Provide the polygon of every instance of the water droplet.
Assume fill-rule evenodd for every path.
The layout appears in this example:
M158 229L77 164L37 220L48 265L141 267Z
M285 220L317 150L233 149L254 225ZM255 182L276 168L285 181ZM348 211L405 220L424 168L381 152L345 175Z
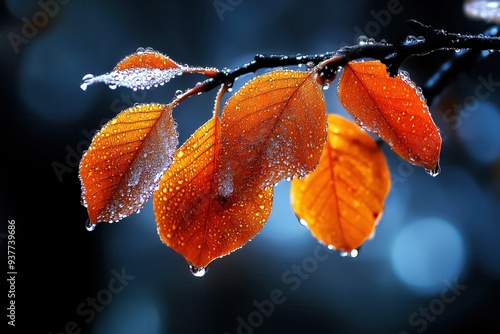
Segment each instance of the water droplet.
M357 257L359 253L358 249L353 249L352 251L348 252L344 251L340 251L339 253L341 257L348 257L355 258Z
M96 224L91 223L90 220L91 219L87 219L86 223L85 221L85 226L88 232L89 231L93 231L95 229L96 225Z
M86 90L88 86L90 81L94 79L94 75L90 74L86 74L82 79L83 82L82 83L80 86L81 89L85 91Z
M113 90L117 88L117 85L115 84L109 84L108 87Z
M360 35L357 39L357 44L360 45L364 45L368 44L369 37L368 39L368 37L364 35Z
M417 37L416 37L413 35L408 35L406 38L405 42L407 45L411 45L417 43Z
M94 75L92 74L86 74L82 79L84 82L89 81L89 80L94 78Z
M421 36L418 36L417 38L417 42L420 43L424 43L425 41L425 37Z
M311 71L316 66L314 62L310 61L311 62L307 62L306 65L306 69L307 71Z
M202 277L207 273L208 269L207 267L205 268L199 268L194 266L190 264L189 265L189 269L192 274L197 277Z
M177 90L175 91L175 95L178 99L183 93L183 91L181 90Z
M151 47L146 47L144 51L147 52L154 52L154 49Z
M434 169L432 170L427 169L425 170L427 174L428 174L433 177L435 177L439 175L441 171L441 169L439 163L438 161L438 163Z
M137 48L136 52L139 53L143 52L146 50L142 47L138 47L140 48Z
M307 221L301 218L299 218L299 221L300 225L305 226L303 227L308 227L308 225Z
M326 83L322 85L322 90L325 91L329 89L330 85L329 83Z

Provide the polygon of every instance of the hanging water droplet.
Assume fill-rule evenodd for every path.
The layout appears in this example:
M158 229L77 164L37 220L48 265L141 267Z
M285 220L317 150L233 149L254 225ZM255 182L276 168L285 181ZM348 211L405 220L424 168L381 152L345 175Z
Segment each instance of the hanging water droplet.
M423 36L418 36L417 38L417 42L420 43L424 43L425 41L425 37Z
M349 252L345 251L340 251L339 253L341 257L348 257L355 258L357 257L359 253L358 249L354 249Z
M117 88L117 85L115 84L109 84L108 87L113 90Z
M426 173L433 177L435 177L439 175L441 171L441 169L439 163L438 161L438 163L434 169L433 170L425 169Z
M360 35L357 39L357 44L360 45L364 45L368 44L369 37L368 39L368 37L364 35Z
M197 277L203 277L206 273L208 270L208 268L199 268L194 266L190 264L189 265L189 269L192 274Z
M91 219L87 219L86 223L85 221L85 226L88 232L89 231L93 231L95 229L96 225L96 224L91 223L90 220Z
M85 74L87 75L83 76L82 81L83 81L81 85L80 86L81 89L85 91L87 88L90 82L90 81L94 79L94 75L92 74Z
M322 90L325 91L329 89L330 85L329 83L326 83L322 85Z

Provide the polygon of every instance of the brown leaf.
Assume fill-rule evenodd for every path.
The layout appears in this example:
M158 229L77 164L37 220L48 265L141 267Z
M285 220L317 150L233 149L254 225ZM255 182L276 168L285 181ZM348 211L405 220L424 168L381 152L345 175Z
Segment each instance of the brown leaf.
M178 143L177 134L172 116L173 104L145 104L132 107L122 112L110 121L95 135L89 148L82 157L79 170L79 174L82 185L82 202L87 209L91 224L117 221L142 208L155 189L161 176L172 162L174 152Z

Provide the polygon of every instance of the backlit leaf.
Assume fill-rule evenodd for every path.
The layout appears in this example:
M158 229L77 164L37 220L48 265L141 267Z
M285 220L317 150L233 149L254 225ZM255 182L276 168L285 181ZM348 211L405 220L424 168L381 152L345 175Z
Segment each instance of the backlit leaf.
M375 226L381 215L390 186L390 174L385 158L381 150L374 140L354 123L339 116L329 114L328 119L328 137L323 150L320 162L316 169L303 179L296 178L291 181L291 201L292 207L298 218L307 225L313 235L324 244L341 251L349 252L361 246L373 233Z
M228 100L222 112L221 121L221 141L224 148L220 180L221 193L228 194L241 188L257 186L262 187L272 185L285 178L290 178L296 175L304 176L314 169L319 161L322 148L326 139L326 108L321 87L315 82L316 73L285 70L276 70L254 78L246 84Z
M226 196L220 193L216 176L218 171L221 154L220 135L220 123L218 117L214 117L202 126L174 153L175 161L165 173L161 179L159 187L155 192L153 198L154 211L160 237L165 243L183 256L194 268L204 268L214 259L225 255L241 247L261 230L271 211L273 187L267 189L249 188Z
M110 121L95 135L89 148L82 157L79 170L79 174L82 185L82 197L83 203L87 208L91 224L117 221L142 208L155 189L162 174L172 162L174 152L178 143L177 133L172 115L173 104L168 105L160 104L145 104L132 107L122 112Z
M386 70L386 66L378 61L361 61L359 62L351 62L345 66L339 81L338 92L339 101L354 118L359 125L381 137L402 158L413 164L422 166L428 170L433 171L438 169L439 158L441 147L441 137L437 128L432 119L426 102L421 93L405 72L400 72L397 77L390 77Z

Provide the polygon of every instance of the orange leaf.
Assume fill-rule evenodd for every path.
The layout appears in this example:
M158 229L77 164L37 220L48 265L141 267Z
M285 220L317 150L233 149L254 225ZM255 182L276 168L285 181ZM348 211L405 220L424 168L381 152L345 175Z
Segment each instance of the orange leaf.
M302 222L306 223L311 232L318 240L332 248L342 251L349 252L361 246L366 239L373 233L376 223L381 215L386 197L390 187L390 175L385 158L380 148L372 138L355 124L339 116L333 115L328 115L328 138L323 150L320 162L315 171L302 179L294 178L291 183L291 202L293 210Z
M83 77L83 82L80 87L84 90L91 84L102 82L108 85L113 89L119 86L130 88L134 90L141 89L148 89L159 85L163 85L176 76L181 74L187 70L187 68L179 65L168 57L156 51L148 50L140 51L126 57L118 63L112 72L97 76L88 74Z
M154 211L160 237L165 243L183 256L189 263L193 272L203 269L214 259L228 254L241 247L261 230L271 211L272 199L272 186L265 190L249 188L241 192L225 196L219 194L216 175L218 171L221 148L219 140L220 136L220 123L218 117L214 117L198 129L175 153L175 161L162 177L159 187L155 192L153 198Z
M262 187L272 185L285 178L290 178L296 175L304 176L314 169L319 161L322 148L326 139L326 108L321 87L315 82L316 73L285 70L276 70L254 78L242 87L236 94L229 98L222 112L221 121L222 126L221 141L224 148L224 158L222 164L220 182L223 192L227 193L255 185Z
M419 165L430 171L437 171L441 146L441 137L437 128L432 119L426 102L420 92L410 80L405 72L400 72L397 77L390 77L386 70L386 66L378 61L361 61L348 63L344 69L339 81L338 91L339 101L354 118L359 125L378 135L400 156L412 164Z
M172 116L173 103L169 105L157 104L145 104L132 107L122 112L110 121L95 135L89 148L82 157L79 170L82 187L82 197L83 203L87 208L91 224L103 221L111 222L119 220L142 208L155 189L162 174L172 162L174 152L178 143L177 134Z
M165 70L175 68L180 68L180 65L179 65L168 57L156 51L150 50L138 50L137 52L126 57L122 60L115 66L114 71L118 71L135 68L152 68Z

